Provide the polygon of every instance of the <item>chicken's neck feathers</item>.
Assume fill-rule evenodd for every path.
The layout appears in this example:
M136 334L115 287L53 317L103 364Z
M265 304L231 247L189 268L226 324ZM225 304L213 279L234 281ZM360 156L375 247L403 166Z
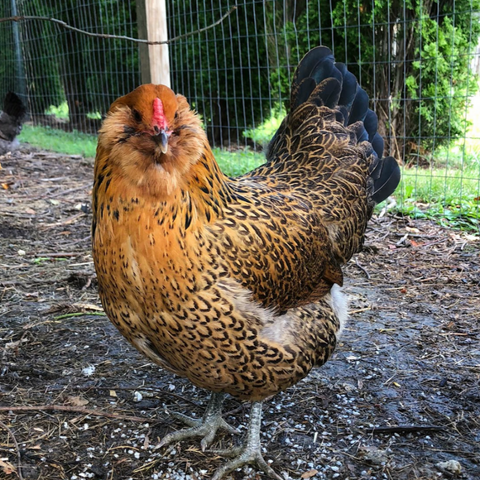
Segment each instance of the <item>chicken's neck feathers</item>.
M135 183L107 160L103 168L97 165L96 178L96 183L94 187L94 215L106 215L111 217L111 221L117 221L119 216L125 217L120 221L125 221L128 217L136 222L136 215L141 213L146 216L149 211L152 219L159 226L163 226L170 230L176 228L182 231L193 228L197 225L202 225L213 223L222 213L232 199L232 181L222 173L209 146L205 145L205 150L197 163L193 165L187 175L173 192L160 196L154 194L139 180Z

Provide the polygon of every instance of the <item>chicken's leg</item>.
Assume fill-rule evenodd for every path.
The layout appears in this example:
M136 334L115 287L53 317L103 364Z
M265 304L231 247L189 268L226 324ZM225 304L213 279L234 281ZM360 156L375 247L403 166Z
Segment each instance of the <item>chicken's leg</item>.
M231 433L237 434L240 432L228 424L221 416L222 406L225 394L221 393L212 393L206 410L203 415L202 419L195 419L178 413L172 412L170 414L191 427L170 433L163 438L157 449L175 441L178 441L193 437L202 436L201 447L203 452L213 440L217 430L221 427Z
M260 436L262 413L262 402L253 402L251 409L247 435L245 443L241 447L223 451L217 451L220 455L227 456L234 456L235 458L216 470L212 480L219 480L232 471L247 464L251 464L256 466L270 477L276 480L283 480L267 463L264 459L261 452L261 445Z

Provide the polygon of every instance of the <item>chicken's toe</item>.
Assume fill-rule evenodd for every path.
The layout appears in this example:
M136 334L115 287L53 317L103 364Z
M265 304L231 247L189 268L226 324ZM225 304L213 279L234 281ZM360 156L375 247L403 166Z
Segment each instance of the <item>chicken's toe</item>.
M238 468L248 464L256 466L260 471L261 470L271 478L278 480L284 480L267 464L262 455L260 446L252 448L247 444L245 447L240 449L241 453L232 460L226 463L216 470L211 480L220 480L227 474ZM231 456L236 455L239 451L238 447L233 449L216 452L224 456Z
M239 434L240 432L225 421L221 415L221 407L224 396L223 394L212 393L208 406L202 418L203 419L195 419L182 414L172 412L171 415L191 427L167 434L155 448L160 448L176 441L179 441L194 437L203 437L201 441L201 447L203 451L211 444L218 429L223 429L234 434Z
M261 452L260 432L261 424L262 406L261 402L254 402L251 409L248 429L246 439L244 445L240 447L235 447L228 450L219 450L214 452L220 455L231 457L236 457L222 466L214 473L212 480L220 480L227 474L238 468L248 464L254 465L265 473L271 478L278 480L283 480L267 463L264 459Z

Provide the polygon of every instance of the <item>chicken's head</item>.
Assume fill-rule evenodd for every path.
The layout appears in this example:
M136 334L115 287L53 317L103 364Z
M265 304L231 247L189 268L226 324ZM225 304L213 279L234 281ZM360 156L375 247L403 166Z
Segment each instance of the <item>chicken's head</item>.
M184 96L177 95L169 88L163 85L146 84L139 87L128 94L116 100L112 105L99 133L99 148L107 154L109 161L122 175L127 177L137 185L141 185L164 196L171 193L187 178L192 165L196 164L203 154L207 140L198 117L191 109Z

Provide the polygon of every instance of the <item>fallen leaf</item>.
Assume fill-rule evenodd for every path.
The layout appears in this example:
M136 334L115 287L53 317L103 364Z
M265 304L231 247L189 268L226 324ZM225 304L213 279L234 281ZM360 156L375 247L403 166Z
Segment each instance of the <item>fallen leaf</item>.
M9 475L16 472L16 469L10 462L6 461L0 460L0 467L6 475Z
M90 402L89 401L81 397L77 396L68 396L66 399L69 404L73 406L84 406L88 404Z
M22 339L15 341L10 342L6 344L5 344L4 348L7 349L18 349L19 346L23 343L25 343L29 341L27 338L23 338L22 336Z
M115 391L116 390L110 390L109 393L110 397L117 397L117 395Z
M314 469L308 471L303 473L301 476L302 479L306 479L310 478L314 476L318 473L318 470Z

